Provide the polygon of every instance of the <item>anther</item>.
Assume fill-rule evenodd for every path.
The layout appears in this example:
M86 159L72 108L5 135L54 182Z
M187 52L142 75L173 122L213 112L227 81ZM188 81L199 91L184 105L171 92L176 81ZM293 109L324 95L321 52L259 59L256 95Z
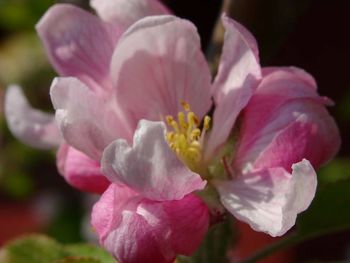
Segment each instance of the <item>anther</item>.
M210 126L211 118L209 116L205 116L204 118L203 127L204 130L208 130Z
M187 111L187 112L191 110L190 107L190 105L184 101L181 101L181 104L185 111Z

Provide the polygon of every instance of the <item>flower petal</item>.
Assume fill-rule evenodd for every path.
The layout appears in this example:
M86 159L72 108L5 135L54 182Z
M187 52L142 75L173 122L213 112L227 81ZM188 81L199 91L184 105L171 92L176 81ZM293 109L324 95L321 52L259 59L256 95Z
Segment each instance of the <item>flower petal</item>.
M122 116L112 100L106 100L98 96L76 78L57 78L53 81L50 92L52 102L56 111L56 118L65 139L70 145L86 154L93 159L99 161L103 150L109 143L118 138L123 138L130 140L132 133L128 128L128 122L119 116Z
M91 88L97 90L104 88L110 88L111 86L109 75L109 68L110 62L116 41L121 34L121 30L113 26L106 24L93 15L77 7L67 4L56 4L47 11L36 26L37 31L46 49L51 62L60 75L77 77Z
M135 23L122 37L119 42L112 59L112 75L115 81L118 103L129 113L128 118L133 119L135 128L140 119L145 119L158 121L163 119L165 115L177 116L178 112L183 110L181 100L189 103L193 111L201 118L211 107L211 78L208 66L200 48L200 40L194 25L188 21L171 16L156 16L142 19Z
M216 184L223 204L234 216L250 225L254 230L265 232L273 236L280 236L287 232L295 223L297 214L305 210L310 204L316 192L317 180L316 174L310 163L306 159L293 165L293 171L291 175L284 169L280 167L262 170L252 173L245 174L237 177L229 182L222 181Z
M125 186L120 186L113 183L95 205L92 214L92 224L100 237L101 244L121 262L140 262L140 258L145 263L169 263L173 262L177 254L182 254L189 255L193 253L200 243L204 236L208 228L209 222L209 214L208 209L201 199L196 196L191 194L178 201L172 201L156 202L141 198Z
M165 140L165 127L164 123L141 120L139 126L135 132L133 144L131 148L126 141L121 139L115 141L107 147L103 154L102 162L102 169L104 174L113 182L125 184L149 199L161 201L166 200L176 200L181 199L186 195L196 190L203 189L206 183L201 179L199 175L189 170L177 157Z
M296 78L304 82L306 86L312 89L317 89L317 84L314 78L308 73L305 70L292 66L288 67L266 67L262 69L263 76L264 78L271 74L276 74L274 73L283 74L289 74L290 76L294 76L294 78Z
M216 107L213 119L213 127L206 146L205 159L210 158L221 145L225 142L231 131L235 121L238 115L248 102L259 82L261 77L261 71L258 56L258 49L254 38L244 27L228 17L224 15L222 18L222 22L226 30L224 44L218 73L213 84L215 92L214 97Z
M96 11L99 16L100 17L107 22L111 22L118 25L122 25L126 28L138 20L144 17L165 14L170 14L169 10L158 0L90 0L90 4Z
M320 97L317 93L311 76L295 68L281 68L270 71L264 78L256 92L247 106L244 113L240 137L234 165L235 169L241 169L249 163L257 169L281 166L289 171L292 164L306 158L317 168L335 155L339 148L340 138L336 124L324 107L330 101L326 98Z
M49 149L58 147L62 140L57 124L53 115L32 108L29 104L20 87L15 85L13 85L7 88L5 99L5 116L10 130L16 137L24 143L36 148L43 149Z
M57 163L60 173L69 184L78 189L85 192L100 194L106 190L110 183L105 176L101 173L100 168L100 164L96 161L91 159L87 156L81 152L65 144L62 144L57 154Z

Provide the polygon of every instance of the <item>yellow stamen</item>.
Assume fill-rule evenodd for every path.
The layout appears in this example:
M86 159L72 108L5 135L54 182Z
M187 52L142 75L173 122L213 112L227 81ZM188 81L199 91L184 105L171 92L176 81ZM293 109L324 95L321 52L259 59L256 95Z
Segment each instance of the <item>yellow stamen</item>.
M206 130L208 130L210 125L211 118L209 116L205 116L204 119L203 129Z
M192 112L189 104L185 102L180 102L184 110L177 114L177 121L171 116L166 116L166 121L170 130L166 135L166 139L170 147L179 157L185 163L192 169L195 169L198 165L202 158L202 150L204 139L205 133L210 127L210 122L211 120L209 116L205 116L203 122L203 126L202 130L199 128L200 124L199 118Z
M186 112L190 111L190 105L184 101L181 101L181 104L185 111L188 111Z

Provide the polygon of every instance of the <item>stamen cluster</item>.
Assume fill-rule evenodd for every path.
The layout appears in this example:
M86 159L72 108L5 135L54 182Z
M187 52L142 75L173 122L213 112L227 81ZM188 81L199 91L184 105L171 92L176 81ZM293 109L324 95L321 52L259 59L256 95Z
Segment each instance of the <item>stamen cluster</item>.
M199 119L196 115L191 109L189 104L185 102L181 102L184 111L179 112L177 116L177 121L170 115L166 116L166 121L171 131L167 132L166 139L170 147L178 156L190 169L194 169L201 160L202 158L202 151L204 140L205 133L209 129L211 120L209 116L205 116L203 122L203 126L200 130L200 123Z

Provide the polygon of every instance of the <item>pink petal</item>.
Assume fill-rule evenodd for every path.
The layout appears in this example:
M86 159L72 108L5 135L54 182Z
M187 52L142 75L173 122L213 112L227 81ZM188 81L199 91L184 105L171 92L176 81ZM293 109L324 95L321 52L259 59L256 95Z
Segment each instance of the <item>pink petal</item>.
M62 144L57 154L57 164L60 172L67 182L74 187L82 191L87 192L101 194L106 190L110 183L106 178L101 172L99 163L96 161L91 159L87 156L81 152L65 144Z
M51 62L60 75L67 76L74 76L81 80L91 88L98 90L102 88L106 89L111 87L109 75L109 68L110 62L116 41L121 33L121 29L106 24L91 14L77 7L67 4L56 4L47 11L36 26L37 31L46 49Z
M100 243L122 263L136 263L141 261L144 263L172 263L177 254L191 255L199 245L207 230L209 223L209 216L208 209L204 203L196 196L191 194L178 201L172 201L156 202L141 198L136 195L129 189L125 187L112 184L95 205L92 214L92 224L100 237Z
M123 138L130 140L132 133L128 126L128 122L122 118L122 116L114 101L101 98L91 91L81 82L76 78L57 78L53 81L50 92L53 105L56 110L56 118L65 139L70 145L84 153L93 159L99 161L103 150L109 143L118 138Z
M58 147L62 140L57 124L53 115L34 109L31 107L19 86L13 85L7 88L5 99L5 115L9 128L14 136L24 143L36 148L43 149L49 149Z
M128 118L134 120L135 127L140 119L161 120L167 115L177 116L178 111L183 111L180 101L186 101L200 118L211 108L211 79L208 66L200 48L200 40L195 27L188 21L171 16L156 16L142 19L130 27L120 40L113 56L111 71L115 81L118 103L129 112Z
M293 171L291 175L284 169L280 167L262 170L238 176L231 181L222 181L216 184L218 189L222 203L234 216L250 225L254 230L265 232L273 236L280 236L287 232L295 223L297 214L307 209L311 202L316 192L317 180L316 174L310 163L306 159L292 166Z
M248 102L258 84L261 77L261 73L258 56L257 45L254 38L244 27L228 17L224 15L222 18L222 22L226 30L224 44L218 73L213 84L215 92L214 97L216 107L213 119L213 126L206 148L205 159L209 159L226 140L230 133L238 115Z
M98 235L100 243L104 243L110 232L116 228L121 223L123 210L126 210L130 207L131 210L135 210L142 197L138 196L136 192L125 186L115 184L111 184L107 189L102 195L100 199L94 206L92 212L91 219L91 223Z
M101 18L107 22L111 22L118 25L122 25L126 28L138 20L144 17L165 14L170 14L169 10L158 0L90 0L90 4L96 11Z
M149 199L161 201L166 200L177 200L181 199L186 195L196 190L203 189L206 183L199 175L189 170L177 157L165 140L165 135L166 129L164 123L141 120L139 125L134 135L133 147L130 147L126 141L121 139L115 141L107 147L103 154L102 162L102 169L104 174L113 182L125 184Z
M267 77L268 75L277 73L282 74L289 74L300 80L305 82L305 86L309 86L308 87L316 90L317 88L317 84L314 78L308 73L304 70L296 67L291 66L289 67L266 67L262 69L263 77Z
M245 110L243 117L243 122L234 165L237 169L241 169L249 163L256 169L280 166L289 171L291 164L299 161L304 158L309 159L313 166L318 167L327 161L335 155L339 148L340 142L339 132L333 119L326 110L324 104L328 103L327 98L323 98L318 95L313 84L315 84L308 75L294 68L282 68L271 71L264 79Z

